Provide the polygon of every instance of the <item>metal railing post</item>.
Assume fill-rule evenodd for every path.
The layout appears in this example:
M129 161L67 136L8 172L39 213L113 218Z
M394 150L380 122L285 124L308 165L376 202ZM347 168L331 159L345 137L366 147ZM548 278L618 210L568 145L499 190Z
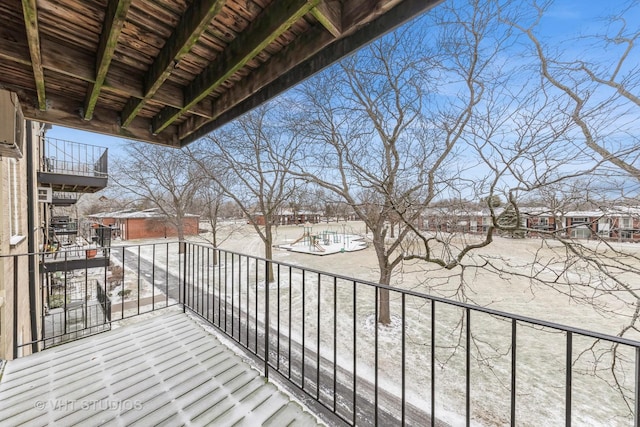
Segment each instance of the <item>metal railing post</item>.
M471 311L468 307L465 309L466 325L466 353L465 357L466 373L466 382L465 386L466 390L465 395L466 395L465 402L466 422L466 426L469 427L471 418L471 395L470 397L471 389L471 385L470 381L471 373L471 319L470 315Z
M19 279L18 274L19 260L17 255L14 255L13 258L13 359L17 359L18 355L18 318L19 320L18 311L19 307L18 302L18 281Z
M517 321L514 319L512 319L512 337L511 360L511 422L511 426L516 426L516 371L517 349Z
M137 304L137 315L141 314L140 313L140 299L141 291L140 293L141 285L141 245L138 245L138 249L137 270L137 298L136 296Z
M401 296L401 425L405 426L406 422L406 354L406 321L405 317L406 315L406 294L402 293Z
M269 303L269 262L267 259L265 262L265 311L264 340L265 354L264 371L265 378L268 378L269 368Z
M125 308L124 303L124 294L126 279L125 281L126 267L125 259L126 251L126 246L123 246L122 251L122 283L121 287L122 291L121 301L121 313L120 320L124 319Z
M572 332L568 331L566 339L566 383L565 387L566 387L565 419L565 423L566 427L571 427L572 397L572 340L573 336Z
M180 258L180 250L182 245L184 244L184 249L182 252L182 291L182 297L183 313L186 313L186 272L187 258L188 252L187 245L183 242L179 242L179 247L178 249Z
M435 308L435 300L431 298L431 352L430 356L431 376L431 380L430 384L431 390L430 402L431 410L431 426L434 427L435 425L435 361L435 328L436 324L435 317L436 313Z
M640 427L640 347L636 347L635 352L635 406L634 423L634 427Z

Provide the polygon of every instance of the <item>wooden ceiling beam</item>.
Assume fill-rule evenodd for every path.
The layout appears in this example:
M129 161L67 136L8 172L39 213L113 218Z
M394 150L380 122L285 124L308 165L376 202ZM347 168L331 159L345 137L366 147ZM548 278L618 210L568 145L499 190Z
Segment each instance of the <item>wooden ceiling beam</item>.
M263 103L271 99L329 65L360 48L374 39L432 8L444 0L404 0L382 15L378 13L373 20L364 15L360 15L362 23L352 22L351 27L343 27L343 37L336 40L324 30L324 36L316 34L308 37L317 37L314 52L307 52L308 58L292 66L287 67L287 61L296 61L302 58L287 58L287 53L283 51L280 56L274 57L251 79L244 80L242 85L237 85L215 101L213 106L215 114L213 120L199 118L184 123L180 129L181 146L185 146ZM267 84L260 86L265 80L269 80ZM332 38L329 42L322 44L327 41L327 36ZM292 47L291 55L295 48L292 43ZM299 43L305 43L301 37ZM246 91L252 91L248 96Z
M253 94L299 63L311 57L336 39L323 27L318 26L307 31L271 58L258 69L245 78L241 84L237 84L226 91L218 98L214 100L212 107L213 114L212 118L193 117L181 124L179 135L180 139L187 137L209 122L215 119L226 111L248 98Z
M90 83L87 91L84 105L83 114L85 120L91 120L98 98L108 72L110 64L116 48L118 39L122 30L132 0L109 0L106 11L98 48L96 55L95 72L95 77L94 81Z
M31 67L31 57L30 59L28 44L25 42L0 37L0 59L2 59L18 63Z
M22 6L25 26L31 61L31 66L33 70L35 84L37 95L37 103L40 110L46 110L45 84L40 45L36 0L22 0Z
M179 62L192 48L213 19L220 11L225 4L225 0L196 0L184 13L175 30L165 44L144 77L144 95L142 99L130 97L122 112L122 126L127 127L142 108L146 102L154 96Z
M293 24L317 5L320 0L281 0L272 3L247 29L236 37L227 47L219 59L213 62L185 88L185 105L182 109L165 108L152 119L152 133L157 134L167 127L194 105L203 99L256 56L267 46L290 28Z
M342 22L345 28L352 28L356 26L365 24L384 14L391 9L398 6L399 0L354 0L345 2L342 11ZM424 4L431 4L431 0L425 0ZM410 4L415 1L409 0ZM403 0L402 2L408 1L407 0Z
M335 37L339 37L342 32L342 3L338 0L325 0L317 4L319 5L312 10L312 15Z
M94 63L91 55L78 51L70 52L70 48L44 36L40 40L42 50L45 54L42 58L43 69L86 82L90 84L94 82L95 75L92 69ZM144 97L144 90L141 79L130 76L130 72L126 67L112 62L108 73L102 87L103 91L118 95L140 99ZM27 44L20 42L0 37L0 58L31 67L31 59L29 55ZM176 108L183 107L182 88L172 84L166 84L151 97L155 102ZM190 112L198 116L211 118L211 101L206 99L192 108Z
M162 145L178 147L177 129L158 136L152 135L150 131L150 124L148 119L137 118L127 129L121 128L118 124L119 113L115 111L101 108L97 106L94 111L94 115L92 121L87 121L77 114L77 105L65 98L51 95L47 98L52 107L45 111L41 111L33 107L33 103L29 102L21 104L25 118L41 122L49 123L82 130ZM18 93L20 99L29 99L32 97L27 93Z

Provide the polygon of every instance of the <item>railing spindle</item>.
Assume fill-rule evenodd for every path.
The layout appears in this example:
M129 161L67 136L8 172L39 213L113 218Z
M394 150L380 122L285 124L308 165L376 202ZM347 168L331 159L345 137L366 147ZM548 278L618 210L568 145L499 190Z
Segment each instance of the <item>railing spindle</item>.
M268 378L269 370L269 334L270 330L269 321L269 303L270 305L269 296L269 261L265 261L265 310L264 333L264 348L265 360L264 365L265 377Z
M320 344L321 312L321 275L322 274L318 273L317 299L317 322L316 329L317 333L316 348L316 400L319 400L320 394Z
M401 424L403 427L406 423L406 350L406 294L402 293L401 296Z
M435 300L431 298L431 355L430 353L431 361L430 359L431 367L431 384L430 382L431 390L431 403L431 426L435 427L435 422L436 418L435 411L435 381L436 377L435 362L435 353L436 349L435 344L435 328L436 324L435 319L436 315L435 304Z
M516 366L517 358L517 323L515 319L512 319L511 346L511 390L510 394L511 408L511 426L515 427L516 423L516 382L517 364Z
M572 409L572 346L573 336L572 332L568 331L566 338L566 381L565 388L566 386L565 419L565 423L566 427L571 427Z
M640 346L635 348L635 402L634 427L640 427Z
M470 386L471 368L471 325L470 310L468 307L465 309L466 329L466 354L465 360L466 382L465 387L466 389L465 396L466 427L470 426L471 413L470 404L471 397L470 399L471 390Z

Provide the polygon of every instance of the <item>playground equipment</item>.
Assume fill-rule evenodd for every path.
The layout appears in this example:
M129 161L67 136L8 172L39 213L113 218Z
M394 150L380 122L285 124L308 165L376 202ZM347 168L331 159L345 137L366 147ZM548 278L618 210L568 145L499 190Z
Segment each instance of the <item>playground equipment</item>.
M312 227L304 227L303 235L290 244L294 247L296 244L301 242L309 246L309 250L312 251L316 250L323 253L326 249L321 246L321 240L326 242L326 238L322 236L316 234L312 234Z
M304 227L304 233L290 245L295 246L296 244L301 242L304 244L309 246L309 250L312 251L316 250L320 252L324 252L325 250L320 242L321 237L316 234L311 234L312 227Z
M325 249L323 248L318 240L315 240L313 246L316 249L321 252L325 252Z
M291 243L291 247L302 241L304 245L305 244L310 244L313 239L313 237L311 233L312 227L304 227L304 232L302 236Z
M304 227L303 234L293 241L292 243L280 245L281 248L296 252L306 253L318 255L326 255L340 253L351 252L364 249L368 246L361 236L346 234L344 230L341 232L333 230L324 230L320 232L313 232L311 227Z

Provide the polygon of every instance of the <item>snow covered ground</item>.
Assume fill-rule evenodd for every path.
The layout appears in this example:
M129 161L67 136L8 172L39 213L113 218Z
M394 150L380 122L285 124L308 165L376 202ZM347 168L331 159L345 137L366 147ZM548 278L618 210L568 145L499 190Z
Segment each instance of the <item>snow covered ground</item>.
M346 281L338 281L334 290L332 277L306 274L303 288L301 271L282 269L279 294L282 302L277 320L281 330L302 342L302 309L304 300L305 346L314 350L319 339L321 356L327 360L333 360L335 338L338 363L347 371L353 371L353 336L355 324L358 376L374 378L375 331L373 319L375 294L371 288ZM420 297L406 297L405 302L405 370L409 402L428 411L430 400L430 378L436 377L436 417L453 425L461 424L464 415L465 371L464 310L439 303L435 305L436 366L433 373L431 367L431 328L432 306ZM547 329L518 324L517 339L517 425L552 426L563 424L565 410L566 334ZM618 382L628 397L634 393L634 351L620 347L618 364L611 369L611 354L604 343L574 336L572 361L573 383L572 409L574 425L633 425L626 402L613 386ZM497 278L480 271L467 280L465 291L478 304L507 312L616 335L631 315L623 311L611 312L606 316L588 305L576 304L569 294L534 286L524 277ZM473 425L509 425L511 376L511 322L492 316L473 312L471 316L472 339L471 400ZM311 268L370 281L377 280L376 260L372 247L355 252L341 252L321 257L285 250L274 250L274 260L302 267ZM378 374L381 388L399 395L401 374L402 298L399 293L391 293L392 324L378 329ZM403 272L395 276L393 286L436 295L447 295L456 291L457 279L453 273L448 277L441 271L414 264L403 266ZM485 253L498 253L514 262L523 264L541 249L539 240L497 239ZM221 245L223 249L259 256L263 253L262 241L247 226L243 231ZM289 244L304 234L301 227L290 226L277 228L276 244ZM346 224L323 224L321 228L356 235L364 235L362 223L350 222ZM176 249L165 262L170 267L180 265ZM333 335L333 304L338 308L337 337ZM248 292L255 293L252 287L238 289L237 301ZM626 250L640 252L640 246L626 245ZM285 307L290 297L292 302L291 317ZM277 312L275 299L271 293L272 312ZM151 255L143 250L141 256L150 259ZM388 408L392 412L398 412L398 408Z

